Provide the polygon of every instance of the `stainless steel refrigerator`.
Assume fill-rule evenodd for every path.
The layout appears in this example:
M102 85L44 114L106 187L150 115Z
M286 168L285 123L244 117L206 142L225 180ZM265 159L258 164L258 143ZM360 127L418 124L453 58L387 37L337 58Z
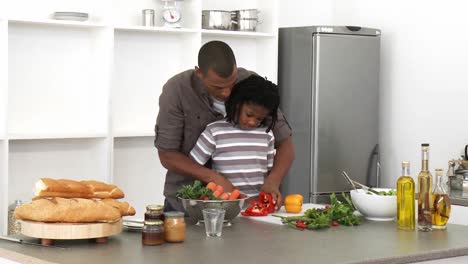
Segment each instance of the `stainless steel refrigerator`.
M331 26L311 26L307 27L279 28L279 61L278 80L281 96L281 106L293 130L296 158L288 174L284 179L281 188L283 194L300 193L307 200L314 203L328 202L329 195L334 192L348 191L352 188L340 174L344 169L352 179L371 186L379 186L378 118L379 114L379 84L380 30L371 28Z

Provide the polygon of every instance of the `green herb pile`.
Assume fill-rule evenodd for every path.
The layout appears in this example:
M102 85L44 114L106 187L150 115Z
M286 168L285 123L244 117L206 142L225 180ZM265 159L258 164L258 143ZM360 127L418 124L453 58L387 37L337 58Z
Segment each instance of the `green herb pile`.
M212 190L205 187L202 184L199 180L195 180L193 184L191 185L185 185L183 186L177 191L176 196L185 199L198 199L202 200L206 198L206 197L211 200L216 200L219 198L214 197L213 192Z
M353 214L356 209L350 199L346 194L342 193L346 203L343 203L337 199L336 195L334 193L330 195L331 200L331 204L326 206L324 209L319 209L315 208L306 210L303 216L298 216L284 217L276 215L272 215L281 218L282 223L294 228L303 230L304 229L311 229L313 230L327 228L331 226L336 226L341 225L350 226L359 225L361 220L360 217Z
M396 190L394 189L392 189L388 191L379 191L372 189L372 193L371 192L367 192L367 194L371 194L375 193L374 194L385 196L396 196L397 194Z

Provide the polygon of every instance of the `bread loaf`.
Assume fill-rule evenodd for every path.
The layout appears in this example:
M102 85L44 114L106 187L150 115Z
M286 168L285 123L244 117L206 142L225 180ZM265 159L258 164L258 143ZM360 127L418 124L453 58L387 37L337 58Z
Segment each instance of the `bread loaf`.
M68 199L57 197L47 199L38 199L27 204L23 204L15 210L15 216L19 219L42 222L84 223L101 222L106 222L110 223L115 222L121 219L121 214L118 209L104 202L98 200L77 198Z
M128 202L120 202L114 199L110 198L107 198L102 200L102 202L103 202L118 209L120 212L121 216L135 215L136 211L135 210L132 206L130 206Z
M117 186L97 181L77 181L65 179L59 179L41 178L35 185L34 193L37 198L51 197L74 198L111 198L118 199L124 197L124 193Z

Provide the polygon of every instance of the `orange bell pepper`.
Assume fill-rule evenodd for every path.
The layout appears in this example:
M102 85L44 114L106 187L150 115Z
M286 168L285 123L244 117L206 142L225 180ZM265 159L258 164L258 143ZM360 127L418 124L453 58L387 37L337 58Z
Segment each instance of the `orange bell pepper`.
M302 211L303 197L302 195L298 194L291 194L286 196L284 204L285 204L285 208L286 212L291 213L299 213Z

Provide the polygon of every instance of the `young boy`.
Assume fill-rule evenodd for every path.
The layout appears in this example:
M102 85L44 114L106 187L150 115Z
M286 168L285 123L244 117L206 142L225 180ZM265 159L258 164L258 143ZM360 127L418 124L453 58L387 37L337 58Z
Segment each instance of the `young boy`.
M277 86L263 77L253 75L235 85L229 98L225 103L226 111L226 118L209 124L200 136L196 144L190 153L191 159L204 166L211 158L212 162L212 168L230 180L234 186L249 197L257 196L273 165L275 140L271 130L277 120L277 111L279 104L279 94Z

